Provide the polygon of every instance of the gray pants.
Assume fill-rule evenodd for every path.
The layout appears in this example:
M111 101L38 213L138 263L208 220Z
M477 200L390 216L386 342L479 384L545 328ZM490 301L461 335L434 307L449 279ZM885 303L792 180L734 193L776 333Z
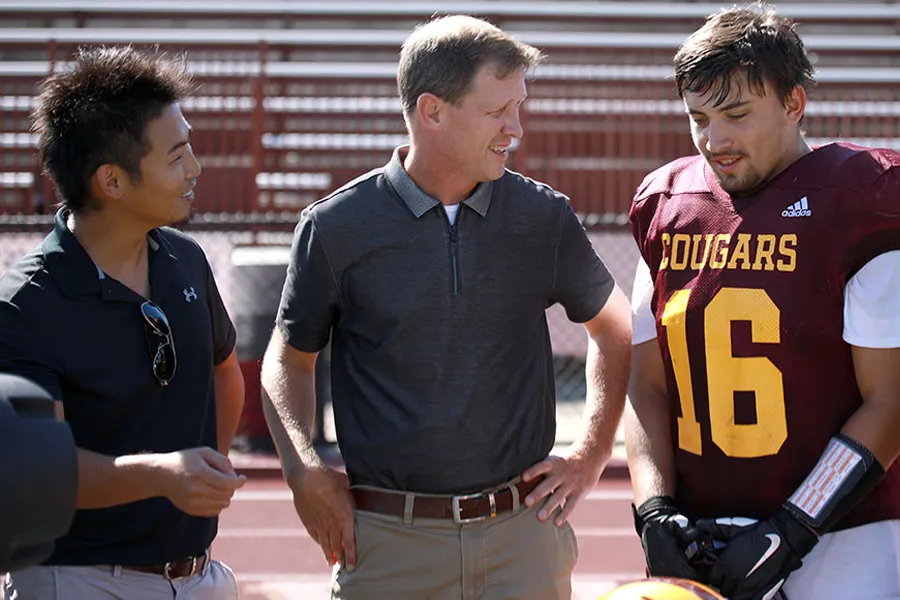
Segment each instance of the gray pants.
M237 600L239 596L238 584L230 568L218 561L210 561L201 574L195 576L168 580L160 575L144 573L116 566L37 566L9 573L3 588L2 598L6 600Z

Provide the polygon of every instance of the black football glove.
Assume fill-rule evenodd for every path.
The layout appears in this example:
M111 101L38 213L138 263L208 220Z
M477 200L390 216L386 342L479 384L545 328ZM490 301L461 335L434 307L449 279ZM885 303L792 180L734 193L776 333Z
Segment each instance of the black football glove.
M737 518L701 519L696 524L696 528L702 532L712 535L715 539L726 542L709 572L709 584L715 587L730 600L770 600L779 597L779 591L789 574L801 566L803 557L817 544L818 536L786 508L782 508L771 518L765 521Z
M647 500L639 507L632 506L636 530L641 539L649 575L657 577L674 577L695 580L700 580L698 570L692 565L685 553L686 548L696 539L696 529L690 526L689 520L679 512L672 498L667 496L657 496Z

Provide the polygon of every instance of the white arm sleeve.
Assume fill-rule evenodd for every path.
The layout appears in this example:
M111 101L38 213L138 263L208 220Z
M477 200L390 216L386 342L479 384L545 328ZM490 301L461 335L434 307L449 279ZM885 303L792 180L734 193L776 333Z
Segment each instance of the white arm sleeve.
M843 339L851 345L868 348L900 348L900 251L893 251L879 255L864 266L851 280L844 289L844 316Z
M657 337L655 318L651 309L651 301L654 285L649 269L642 257L637 264L631 298L633 333L633 345L644 343Z

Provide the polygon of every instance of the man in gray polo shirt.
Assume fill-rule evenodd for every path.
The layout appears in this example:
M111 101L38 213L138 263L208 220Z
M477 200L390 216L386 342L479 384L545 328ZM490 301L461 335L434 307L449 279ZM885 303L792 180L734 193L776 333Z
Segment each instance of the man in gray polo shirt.
M567 519L578 500L594 486L610 454L624 401L630 358L630 310L564 196L546 186L504 169L511 143L523 135L518 113L526 94L526 75L541 59L540 53L481 20L455 15L419 27L403 45L397 80L412 145L398 148L388 164L353 181L305 210L297 227L278 319L262 368L266 412L300 518L335 570L333 598L460 600L480 598L569 599L577 546ZM548 456L555 439L555 393L546 309L559 301L571 320L584 323L589 334L587 421L581 439L560 456ZM313 382L315 356L332 339L332 380L336 426L348 476L327 469L313 450L311 438L315 404Z

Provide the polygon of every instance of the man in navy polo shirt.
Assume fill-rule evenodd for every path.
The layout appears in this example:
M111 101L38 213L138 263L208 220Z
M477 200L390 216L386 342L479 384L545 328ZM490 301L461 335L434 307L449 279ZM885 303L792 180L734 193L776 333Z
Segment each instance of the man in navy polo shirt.
M396 150L390 162L308 207L297 226L276 328L261 369L269 421L301 521L335 569L332 598L376 600L459 600L476 599L563 600L571 597L571 573L577 557L576 538L567 520L580 498L594 487L612 449L616 427L623 410L630 357L631 324L628 303L590 243L567 198L547 186L505 169L511 145L523 135L518 112L526 97L526 73L540 61L540 53L482 20L454 15L422 25L407 40L400 55L398 84L411 144ZM557 456L549 456L555 440L555 389L546 308L560 302L572 321L584 323L588 335L586 423L578 442ZM338 438L349 477L326 468L310 445L315 403L313 376L315 357L331 338L332 394Z
M189 219L195 181L201 170L190 146L190 129L177 104L193 90L183 63L129 49L101 49L81 52L73 69L52 75L43 85L35 115L41 161L56 185L63 204L45 241L0 278L0 371L27 377L61 400L78 449L78 509L72 526L43 565L9 573L5 589L7 597L20 599L51 598L79 600L126 598L137 600L238 598L235 577L225 565L210 559L208 550L216 532L217 517L243 482L225 456L241 410L244 385L234 351L235 332L221 300L204 252L188 237L167 226ZM40 494L41 490L13 488L5 493Z

